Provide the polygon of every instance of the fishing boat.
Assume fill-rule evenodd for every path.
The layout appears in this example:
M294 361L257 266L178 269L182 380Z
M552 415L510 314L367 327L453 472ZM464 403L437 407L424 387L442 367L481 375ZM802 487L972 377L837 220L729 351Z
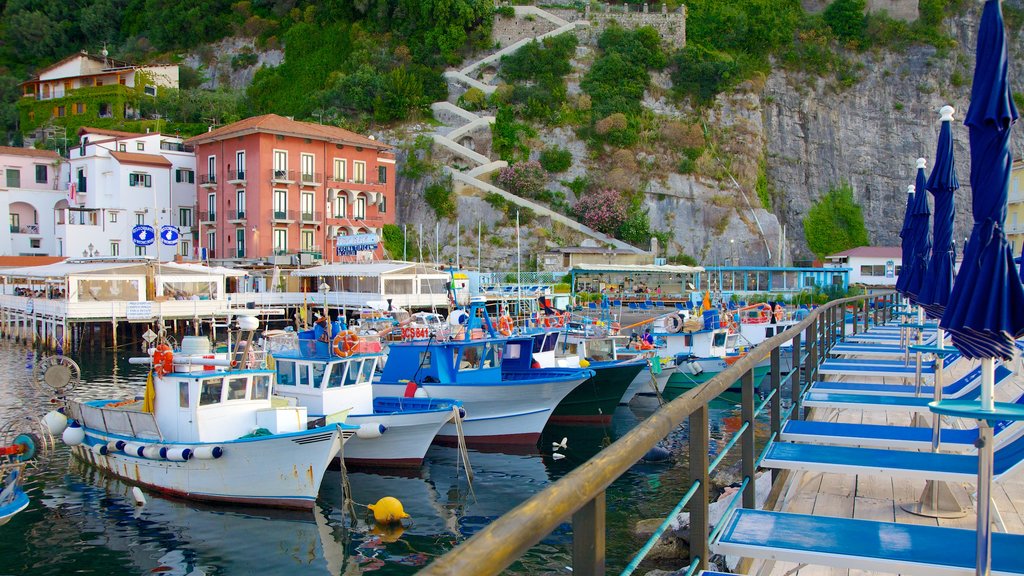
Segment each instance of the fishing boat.
M326 468L355 430L340 423L308 428L306 407L279 404L273 400L275 372L265 368L263 352L253 345L253 336L260 322L253 316L242 316L237 323L246 336L233 347L228 357L173 352L168 344L159 344L147 357L130 359L131 363L153 365L144 398L68 401L67 412L72 419L61 436L76 458L128 482L163 493L196 500L301 509L312 509Z
M343 452L345 461L350 464L395 467L418 467L436 435L444 424L460 415L461 402L455 399L382 396L373 384L373 378L385 358L379 342L357 340L350 353L334 350L325 343L314 340L311 333L292 333L277 334L268 339L267 347L272 356L277 374L277 395L296 399L298 406L306 407L309 420L342 421L357 427L355 436L345 444Z
M643 350L631 347L617 349L617 357L622 360L641 358L647 361L647 370L641 370L628 388L619 402L620 405L628 404L636 397L648 397L655 399L662 395L672 374L677 370L677 359L673 356L663 356L664 348L658 347L648 350Z
M0 436L0 526L6 524L18 513L25 509L30 503L29 498L22 488L23 477L26 466L35 456L38 450L39 442L36 436L30 433L8 434L9 430L5 430ZM7 436L13 436L9 441Z
M688 390L702 385L742 357L745 353L738 350L739 334L730 332L728 328L709 328L687 333L665 333L655 334L659 338L664 338L667 352L676 356L678 368L669 378L664 393L665 400L671 400ZM762 361L753 370L755 387L770 370L770 364L766 361ZM737 380L730 385L728 392L741 392L741 381Z
M617 406L630 386L647 366L647 360L642 358L623 360L617 357L618 341L626 338L613 335L595 325L573 324L564 329L542 330L530 334L533 339L533 358L541 368L587 368L594 371L594 376L584 382L563 399L552 415L552 422L563 423L609 423Z
M474 328L471 321L458 340L420 339L392 343L380 380L373 385L382 395L403 396L412 392L430 398L453 398L462 402L467 414L462 426L467 444L471 446L488 445L534 445L558 403L581 383L593 376L593 371L567 368L550 370L540 373L527 369L503 369L503 364L530 357L531 347L506 345L508 339L498 336L486 312L483 298L474 299L467 315L470 320L478 319L487 330ZM457 442L457 423L447 423L439 433L436 440L443 443Z

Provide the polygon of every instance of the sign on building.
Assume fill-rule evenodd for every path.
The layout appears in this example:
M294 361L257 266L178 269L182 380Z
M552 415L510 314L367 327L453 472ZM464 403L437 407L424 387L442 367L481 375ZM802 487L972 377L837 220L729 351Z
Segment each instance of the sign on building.
M374 234L356 234L358 235L341 236L337 237L336 246L337 256L355 256L358 252L371 251L375 251L379 243L379 238Z
M143 224L134 226L132 230L132 240L135 245L141 247L153 245L156 236L154 228L150 225Z

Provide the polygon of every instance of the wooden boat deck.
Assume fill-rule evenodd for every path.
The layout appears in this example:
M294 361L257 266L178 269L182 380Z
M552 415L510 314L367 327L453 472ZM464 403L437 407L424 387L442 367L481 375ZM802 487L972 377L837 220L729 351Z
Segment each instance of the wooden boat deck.
M903 510L900 505L917 503L926 481L868 475L850 475L831 473L806 473L790 476L789 482L798 479L801 483L784 507L782 501L774 509L797 513L971 529L976 529L974 483L948 483L960 503L968 512L964 517L955 519L937 519L914 515ZM1024 534L1024 474L999 483L993 483L993 500L1002 517L1006 532ZM912 415L902 412L876 412L850 409L838 411L814 408L808 419L854 423L905 426L912 425ZM867 571L768 561L754 563L747 573L765 576L861 576L880 573ZM1019 356L1010 367L1015 371L1014 378L996 389L996 401L1011 401L1024 392L1024 360ZM964 361L952 374L958 377L978 364ZM903 379L862 379L894 384L907 383ZM787 485L781 493L786 494ZM996 531L1001 530L996 522Z

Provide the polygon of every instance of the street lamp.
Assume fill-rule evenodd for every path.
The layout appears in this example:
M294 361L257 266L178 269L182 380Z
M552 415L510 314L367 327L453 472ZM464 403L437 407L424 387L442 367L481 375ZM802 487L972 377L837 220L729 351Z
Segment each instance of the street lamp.
M731 237L730 241L732 256L732 262L733 266L737 266L737 258L735 248L735 239Z

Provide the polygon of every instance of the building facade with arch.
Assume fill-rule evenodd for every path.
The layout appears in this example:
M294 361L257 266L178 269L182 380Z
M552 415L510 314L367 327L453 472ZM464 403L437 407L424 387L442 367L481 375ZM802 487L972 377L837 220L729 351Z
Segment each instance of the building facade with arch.
M9 256L52 255L56 253L55 232L64 213L60 206L67 207L67 164L56 152L26 148L0 146L0 216L5 224L0 233L0 255Z

